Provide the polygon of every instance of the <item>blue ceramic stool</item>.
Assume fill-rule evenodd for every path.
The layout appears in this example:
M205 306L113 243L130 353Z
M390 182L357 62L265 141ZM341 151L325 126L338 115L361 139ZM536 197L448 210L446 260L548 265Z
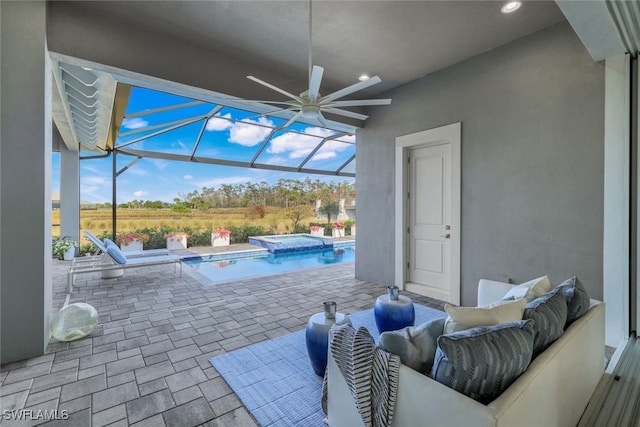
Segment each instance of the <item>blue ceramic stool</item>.
M403 295L399 295L397 300L391 300L389 295L383 295L377 298L374 307L374 314L377 327L379 332L398 330L415 324L415 311L411 299Z
M340 313L336 313L335 319L327 319L324 312L312 315L306 327L306 342L307 350L311 364L315 373L320 376L324 376L327 363L329 329L335 324L341 324L349 320L347 315Z

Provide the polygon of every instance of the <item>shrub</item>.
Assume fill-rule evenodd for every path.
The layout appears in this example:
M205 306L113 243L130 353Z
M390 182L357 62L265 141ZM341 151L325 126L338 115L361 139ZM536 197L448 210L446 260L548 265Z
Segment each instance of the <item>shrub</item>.
M293 228L292 232L293 234L297 234L308 233L310 228L302 224L296 224Z
M246 225L240 226L232 226L226 227L232 232L231 236L230 243L247 243L249 236L272 235L274 230L265 228L260 226Z
M80 246L76 241L68 239L59 239L53 244L52 249L53 255L58 256L61 260L63 257L65 252L69 249Z
M80 255L82 256L86 254L91 254L97 252L97 246L96 246L92 243L88 243L86 244L81 244L79 248Z

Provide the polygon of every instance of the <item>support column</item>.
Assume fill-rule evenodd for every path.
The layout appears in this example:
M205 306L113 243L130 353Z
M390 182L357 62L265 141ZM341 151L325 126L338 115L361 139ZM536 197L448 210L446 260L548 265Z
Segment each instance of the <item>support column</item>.
M62 141L60 144L60 222L61 226L60 231L60 237L67 236L79 242L80 218L79 212L80 206L80 198L79 151L70 151Z
M603 267L603 294L606 305L605 340L607 345L616 347L629 337L629 309L630 297L629 291L630 217L630 203L631 199L630 188L631 165L630 160L630 123L629 119L630 105L630 58L624 54L605 60L605 91L604 184Z
M0 2L0 132L0 315L0 362L6 363L44 354L49 338L48 327L51 315L52 297L51 264L51 133L52 129L51 104L51 69L46 57L46 1L30 1L26 2Z

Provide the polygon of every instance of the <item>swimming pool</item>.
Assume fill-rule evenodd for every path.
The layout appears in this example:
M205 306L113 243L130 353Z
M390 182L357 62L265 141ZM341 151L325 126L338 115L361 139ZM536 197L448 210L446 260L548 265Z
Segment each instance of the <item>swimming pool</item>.
M215 284L252 277L271 275L298 270L329 265L339 263L355 262L355 245L351 242L331 249L272 254L265 251L196 257L183 259L184 263L206 277Z

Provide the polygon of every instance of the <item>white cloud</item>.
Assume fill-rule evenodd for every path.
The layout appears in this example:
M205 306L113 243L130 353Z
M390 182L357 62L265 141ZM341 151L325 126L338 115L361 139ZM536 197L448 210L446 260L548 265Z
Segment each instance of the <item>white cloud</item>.
M81 184L81 199L99 203L103 203L111 200L107 198L102 194L104 191L104 187L96 186Z
M265 159L265 163L267 164L274 165L282 165L287 163L287 159L285 157L279 156L272 156L267 159Z
M195 183L197 187L218 187L223 184L233 185L236 184L245 184L248 182L254 182L256 181L255 177L247 176L231 176L229 177L224 177L212 179Z
M207 121L206 128L207 131L220 131L228 129L233 126L233 121L227 120L214 116ZM218 117L223 117L231 120L231 115L232 114L228 113Z
M126 171L126 173L129 173L134 175L143 176L148 176L150 175L148 171L145 169L134 166Z
M149 125L149 122L143 119L139 118L135 117L137 118L130 118L132 119L125 118L122 122L122 126L128 129L137 129L145 127Z
M325 160L331 158L335 158L338 152L345 150L348 146L338 141L331 140L328 141L321 147L313 158L315 160Z
M193 179L193 175L187 174L182 177L186 180L189 180Z
M228 141L232 143L236 143L243 146L252 147L263 141L269 134L274 124L272 121L264 117L261 117L257 120L246 119L244 122L235 122L231 128ZM268 127L257 126L249 123L261 124Z
M324 138L335 134L335 132L325 128L313 127L307 127L309 128L305 128L304 133L310 135L312 135Z
M157 168L161 170L165 170L169 163L168 161L160 159L149 159L151 163L155 165Z
M149 191L142 190L138 190L133 193L135 196L139 198L149 193L147 192Z
M356 141L356 139L355 134L353 135L348 135L335 139L338 141L346 142L351 143L355 143Z
M96 186L100 186L109 185L110 181L104 178L95 176L90 176L86 177L82 177L82 184Z
M88 166L82 166L82 170L87 171L98 174L102 173L102 171L94 167Z
M334 134L331 130L314 127L304 129L304 134L300 134L289 132L272 139L269 147L266 151L272 154L288 154L288 159L298 159L306 157L320 142L320 138L324 138ZM328 140L320 151L332 151L332 155L324 158L335 157L338 146L334 143L331 150L324 149L332 143Z

